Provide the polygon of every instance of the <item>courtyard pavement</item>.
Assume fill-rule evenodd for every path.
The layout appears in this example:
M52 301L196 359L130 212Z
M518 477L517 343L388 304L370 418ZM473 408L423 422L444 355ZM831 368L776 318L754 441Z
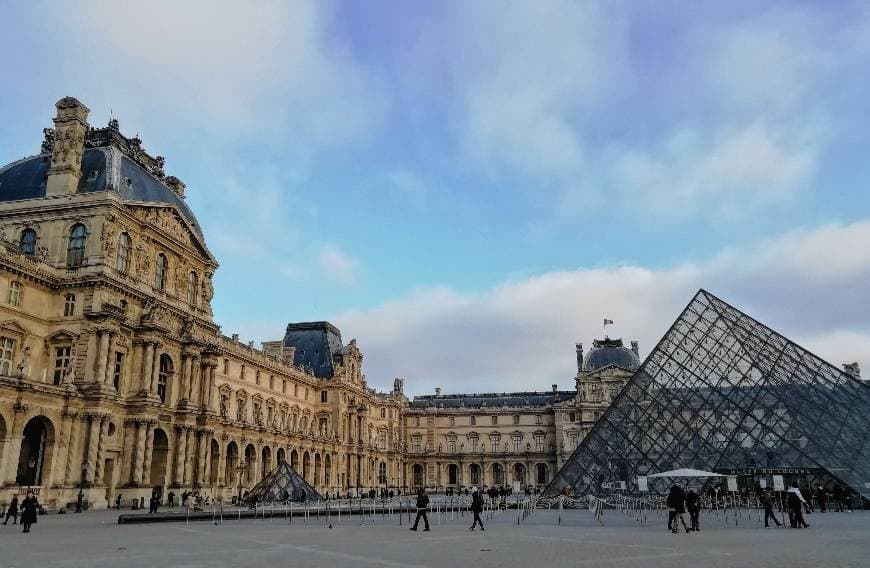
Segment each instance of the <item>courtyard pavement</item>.
M773 566L806 567L870 567L870 512L809 514L810 529L764 529L755 512L737 518L703 514L699 533L673 535L664 528L664 517L653 513L645 526L617 511L607 510L601 527L588 511L564 511L561 526L555 526L557 512L539 510L518 526L516 511L504 511L487 521L487 532L469 532L470 517L442 518L441 524L430 514L431 532L409 532L406 514L400 527L397 516L371 519L343 516L340 525L334 517L332 530L327 527L325 518L295 519L289 524L279 516L271 520L233 520L229 514L219 527L207 522L117 525L117 511L93 511L78 515L42 515L30 534L22 534L20 526L0 526L0 568L53 567L254 567L269 566L324 567L378 566L393 567L508 567L611 566L643 568Z

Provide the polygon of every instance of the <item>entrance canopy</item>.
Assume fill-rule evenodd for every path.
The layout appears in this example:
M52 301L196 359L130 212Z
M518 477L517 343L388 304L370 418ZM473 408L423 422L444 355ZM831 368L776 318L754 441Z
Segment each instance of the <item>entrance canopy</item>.
M698 478L721 477L727 477L721 474L699 470L686 468L668 471L650 475L646 477L661 478L659 477L678 478Z

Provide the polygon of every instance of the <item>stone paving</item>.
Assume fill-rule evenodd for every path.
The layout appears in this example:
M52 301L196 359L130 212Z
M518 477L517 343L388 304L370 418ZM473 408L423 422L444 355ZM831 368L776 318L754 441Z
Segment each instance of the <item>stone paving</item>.
M442 518L441 524L431 515L432 532L408 532L407 516L400 527L397 516L372 520L345 516L329 530L324 519L311 518L307 524L296 518L290 525L279 516L272 520L234 520L228 515L220 527L207 522L117 525L117 511L42 516L30 534L23 535L19 526L0 526L0 568L50 567L251 567L270 566L318 567L329 566L444 567L575 566L666 567L807 566L870 567L870 512L809 514L810 529L763 529L755 512L736 519L704 514L700 533L674 535L664 529L664 518L654 513L643 526L619 512L607 509L602 528L587 511L563 511L563 524L555 527L556 512L538 511L518 527L515 511L502 512L487 522L487 532L468 532L469 517Z

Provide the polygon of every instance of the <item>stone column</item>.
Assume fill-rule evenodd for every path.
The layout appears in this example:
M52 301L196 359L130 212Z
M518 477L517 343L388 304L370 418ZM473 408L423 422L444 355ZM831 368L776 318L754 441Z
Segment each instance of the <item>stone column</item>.
M133 349L132 358L130 361L130 368L133 374L137 372L141 372L143 360L143 347L142 342L137 340L133 344ZM136 383L133 383L134 378L128 378L125 389L128 394L135 391L136 387ZM139 383L141 386L141 379Z
M184 354L182 364L182 373L179 397L178 398L178 402L179 406L189 401L191 397L190 396L191 379L192 359L189 355Z
M144 357L142 363L141 380L142 390L145 394L150 392L152 370L154 359L154 343L148 340L145 344Z
M184 477L184 485L192 485L196 453L196 436L193 428L188 428L186 435L186 439Z
M218 473L217 471L217 484L221 486L225 485L226 481L225 477L226 467L226 452L227 440L222 436L221 438L222 440L219 446Z
M105 453L106 439L108 436L108 432L109 420L108 416L103 416L100 423L97 457L94 480L95 484L101 484L103 481L103 476L105 461Z
M190 391L189 398L192 405L199 405L202 398L201 393L202 390L201 381L202 370L199 356L193 355L191 358L191 362L190 366L191 370L190 383Z
M154 349L152 366L151 383L151 387L150 391L152 395L157 395L158 391L158 385L160 365L160 353L158 348L160 344L156 344Z
M105 383L106 375L106 370L110 335L106 330L102 330L98 332L99 334L99 341L98 354L96 362L96 373L95 382L99 384Z
M135 462L133 480L136 485L142 485L143 482L145 449L146 445L146 423L137 419L136 424L137 431L136 434L135 457L134 464Z
M114 369L114 351L117 337L117 333L111 332L106 332L109 336L106 361L105 362L105 385L113 387Z
M209 363L206 368L207 376L207 381L205 398L203 402L203 407L211 411L216 411L215 401L216 385L215 387L216 375L215 375L217 363Z
M186 428L182 426L176 426L176 445L175 476L175 481L178 486L183 485L184 479L184 470L186 455Z
M208 451L210 444L210 433L206 430L201 430L199 437L199 456L196 470L197 472L197 479L200 486L205 485L207 480L206 471L210 461L208 458Z
M143 482L146 486L151 484L151 475L153 459L153 452L154 438L156 426L155 422L147 422L142 425L146 432L143 460Z
M89 414L90 424L87 454L86 482L93 483L95 479L96 465L100 435L100 427L101 421L99 415Z
M66 467L64 479L65 485L73 484L79 481L78 477L81 473L81 452L79 451L79 439L81 427L81 418L76 412L70 412L71 420L69 428L70 429L67 446Z

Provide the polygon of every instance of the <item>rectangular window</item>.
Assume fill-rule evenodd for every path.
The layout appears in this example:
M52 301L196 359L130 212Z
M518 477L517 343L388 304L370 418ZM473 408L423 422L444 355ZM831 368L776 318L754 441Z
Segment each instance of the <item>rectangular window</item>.
M386 410L385 408L381 408L380 411L381 418L384 419L386 418Z
M476 416L471 416L470 419L470 423L472 426L476 425Z
M73 316L75 312L75 295L71 294L67 294L65 297L64 306L64 311L63 313L65 317Z
M11 375L12 367L12 361L14 346L14 340L7 337L0 337L0 375L7 376Z
M538 425L542 424L542 416L540 415L536 415L536 424Z
M62 347L55 348L55 357L53 379L53 385L59 385L63 382L63 378L70 363L71 347L69 346Z
M535 451L538 452L543 452L544 450L544 436L539 434L535 436Z
M500 447L500 435L498 434L493 434L495 435L491 435L492 451L495 452L499 451Z
M472 452L477 452L478 450L478 443L479 441L477 437L473 437L468 441L470 441L471 449Z
M20 294L21 286L19 282L12 281L9 285L7 300L7 304L14 306L19 306L20 300Z
M454 426L455 424L455 417L451 416L449 418L449 424L450 426Z
M412 448L413 452L418 453L421 451L421 437L413 437L412 440Z
M379 448L382 449L386 449L386 432L384 431L380 431L378 435L378 440Z
M415 426L418 427L420 426L420 417L416 417L414 418L415 424Z
M447 449L448 453L455 453L456 451L456 441L454 440L448 440Z
M494 415L491 418L491 424L493 425L497 425L498 423L498 416Z
M321 403L327 403L328 401L328 391L324 391L326 390L322 391L321 392Z
M261 374L259 370L257 370L255 374L255 381L256 385L260 385L261 383Z
M293 392L293 396L298 398L298 384L294 384Z
M576 432L570 432L569 435L569 449L572 451L576 449L578 444L578 436Z
M305 389L304 395L304 399L307 400L308 400L308 398L309 392L307 386Z
M243 382L245 379L246 374L246 370L245 365L241 365L240 372L240 377Z
M569 422L575 422L576 418L576 416L574 412L570 412L572 413L569 413Z
M282 380L282 393L285 394L286 394L286 380Z
M228 359L224 359L223 362L223 372L225 375L229 374L229 361Z
M519 452L521 451L521 447L522 439L520 436L514 436L513 439L513 451L515 452Z
M119 391L120 388L124 354L123 352L116 352L115 357L113 377L113 384L116 391Z
M269 384L269 388L270 390L274 390L274 376L272 375L270 375Z

